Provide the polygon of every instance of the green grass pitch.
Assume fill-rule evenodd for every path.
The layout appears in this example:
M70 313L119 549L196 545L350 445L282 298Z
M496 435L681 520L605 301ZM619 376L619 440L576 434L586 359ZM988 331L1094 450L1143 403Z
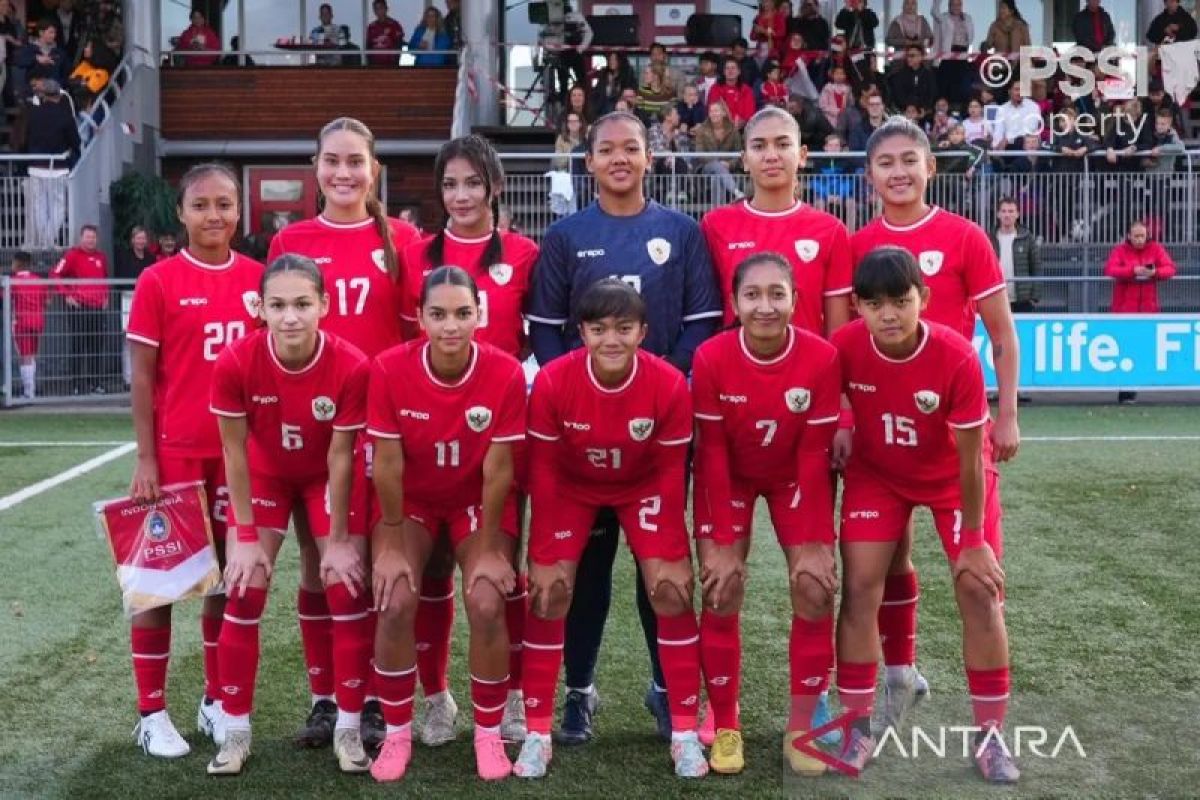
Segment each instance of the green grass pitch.
M1011 726L1042 726L1050 739L1039 748L1047 755L1068 725L1087 756L1068 743L1055 759L1022 753L1023 782L1015 790L989 788L977 780L954 734L940 759L925 745L916 759L892 747L857 780L836 776L804 781L787 776L779 750L786 710L788 605L782 558L759 512L747 605L743 613L745 774L684 784L671 776L666 748L651 737L651 720L640 706L648 667L633 607L630 560L624 551L617 564L614 606L602 657L599 684L603 699L596 742L580 750L559 749L546 781L485 786L475 778L466 715L458 742L435 751L417 747L409 774L399 787L376 787L368 777L341 777L329 752L296 752L289 737L306 712L307 693L294 614L295 549L285 546L264 624L254 756L240 779L212 779L203 770L214 749L193 731L201 685L201 659L196 602L177 607L168 701L176 724L193 745L192 755L172 763L143 757L129 736L136 719L126 631L107 549L89 520L91 501L125 493L133 456L126 456L0 513L0 544L4 554L0 609L0 797L499 797L1165 797L1200 794L1200 526L1200 414L1189 408L1032 408L1022 411L1026 442L1017 461L1003 467L1009 624L1014 672ZM923 580L918 659L934 690L914 719L931 738L943 726L970 724L957 622L947 569L926 514L920 514L915 558ZM125 416L0 415L0 444L32 441L128 440L132 432ZM1 447L0 498L99 454L110 447ZM465 677L465 626L459 611L452 666L454 691L464 709L470 709ZM1034 441L1045 436L1146 436L1140 441Z

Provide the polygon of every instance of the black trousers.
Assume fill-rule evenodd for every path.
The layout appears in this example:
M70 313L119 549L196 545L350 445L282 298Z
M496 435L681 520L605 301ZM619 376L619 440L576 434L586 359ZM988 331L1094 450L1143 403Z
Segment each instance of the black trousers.
M69 338L68 350L70 361L69 371L72 388L81 392L86 392L104 383L104 346L106 335L107 309L82 306L74 308L67 306L65 324Z

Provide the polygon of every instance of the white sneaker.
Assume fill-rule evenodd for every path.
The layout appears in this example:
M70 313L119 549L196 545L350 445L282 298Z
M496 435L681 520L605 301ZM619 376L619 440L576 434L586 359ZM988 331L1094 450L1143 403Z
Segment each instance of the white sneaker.
M527 732L523 693L519 690L509 690L500 728L501 739L508 742L523 742Z
M206 705L202 697L197 714L197 728L200 733L207 737L211 738L218 747L224 744L225 736L225 718L221 701L217 699Z
M235 729L227 731L225 744L221 746L219 751L208 764L207 771L209 775L236 775L241 773L250 756L251 738L251 731L247 729Z
M191 748L178 732L165 709L141 718L133 732L135 740L147 755L165 758L177 758L187 755Z
M455 725L459 708L448 690L432 696L425 698L423 721L420 736L421 743L429 747L436 747L452 742L456 737Z
M703 748L696 733L691 732L677 738L673 736L670 751L675 773L678 777L689 778L697 778L705 776L709 770L709 763L705 757Z
M899 732L906 718L916 705L929 695L928 683L915 667L906 667L895 677L886 677L884 682L885 694L883 704L876 703L875 712L871 721L871 734L878 740L889 727Z
M513 769L513 773L522 778L540 778L545 776L547 768L552 756L552 744L549 736L530 732L525 739Z
M339 769L344 773L361 773L369 770L372 762L365 752L359 728L335 728L333 745L333 749L339 765Z

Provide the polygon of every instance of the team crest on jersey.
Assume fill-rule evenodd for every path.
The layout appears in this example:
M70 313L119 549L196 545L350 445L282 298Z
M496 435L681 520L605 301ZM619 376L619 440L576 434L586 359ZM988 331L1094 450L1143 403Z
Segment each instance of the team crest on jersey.
M386 273L387 271L387 266L385 258L385 251L381 248L377 248L372 251L371 256L373 262L379 270Z
M496 263L489 266L489 274L491 278L497 285L502 286L507 285L513 277L513 268L510 264L504 263Z
M671 244L665 238L657 237L648 241L646 245L648 253L652 261L657 265L661 266L665 264L670 257L671 251Z
M927 276L932 276L937 274L940 270L943 264L944 254L940 251L924 251L919 254L918 259L919 266L923 274Z
M171 524L169 518L159 510L149 512L144 522L144 531L147 538L153 542L161 542L167 539L171 531Z
M640 417L629 420L629 431L631 436L634 441L642 442L647 440L653 431L654 425L653 420L644 417Z
M814 260L817 256L819 252L820 246L817 241L810 239L801 239L795 241L794 245L797 254L800 259L806 263Z
M918 408L922 413L931 414L937 410L940 404L940 396L936 393L930 390L922 390L914 393L914 399Z
M336 413L336 406L333 400L327 396L318 396L312 402L312 409L314 418L319 421L329 421L333 419Z
M805 412L809 409L811 402L811 393L808 389L801 387L791 387L785 393L785 399L788 409L793 413L800 414Z
M257 291L249 290L242 294L242 300L246 311L251 317L255 317L259 316L260 309L262 304L261 299Z
M490 426L492 419L492 411L486 407L480 406L474 406L466 410L466 421L471 430L477 433L481 433Z

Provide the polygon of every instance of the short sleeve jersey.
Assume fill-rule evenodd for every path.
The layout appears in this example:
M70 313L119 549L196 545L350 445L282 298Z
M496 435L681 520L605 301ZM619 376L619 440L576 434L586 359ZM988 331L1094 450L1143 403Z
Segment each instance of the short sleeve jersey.
M546 442L557 442L555 471L560 477L560 488L585 502L607 505L636 501L657 484L660 448L686 445L692 437L692 404L683 375L665 360L639 349L631 373L623 384L609 389L599 384L592 371L589 352L579 348L543 367L535 378L531 394L528 430L530 436Z
M263 265L236 252L222 265L205 264L185 249L147 268L137 280L126 335L128 340L157 348L154 407L157 453L177 458L220 458L222 451L216 420L209 412L210 387L215 363L225 346L247 335L259 325L260 289Z
M863 320L856 320L834 332L832 339L841 356L843 387L854 411L855 427L849 470L861 469L881 479L901 494L923 503L958 494L959 465L954 430L982 426L989 420L981 364L971 344L947 326L922 321L922 339L916 351L905 360L893 360L880 353Z
M446 503L461 506L477 503L482 493L484 459L492 443L514 443L524 440L525 376L517 359L485 343L472 343L472 354L466 374L452 385L437 378L431 370L428 341L415 340L390 349L379 355L372 366L369 406L368 433L379 439L400 439L404 456L404 493L425 503Z
M365 427L369 367L365 356L353 345L330 334L320 331L316 352L308 365L295 370L284 367L277 357L269 330L263 329L227 348L217 361L211 396L211 412L223 417L246 417L248 429L248 462L252 473L302 482L328 475L327 457L334 431L354 431Z
M692 390L696 418L723 423L732 476L766 486L795 481L796 455L810 426L836 424L840 410L841 380L836 349L819 335L792 327L784 351L769 361L756 358L747 349L742 328L723 332L700 346L695 357Z
M522 314L533 268L538 256L538 247L531 239L509 232L501 232L501 260L494 264L482 267L481 262L490 243L491 235L470 239L457 236L446 230L442 264L431 264L426 253L433 236L409 243L404 254L406 273L401 314L408 321L416 323L421 289L426 276L437 266L454 265L467 270L475 279L480 295L480 322L475 334L476 341L489 343L514 356L519 354L524 344L524 326Z
M102 281L110 276L105 255L99 250L87 251L80 247L73 247L67 251L51 272L51 277L58 278L80 280ZM86 308L103 308L107 302L109 290L107 286L98 283L60 284L58 288L61 294L74 299Z
M730 301L734 273L738 264L753 254L774 251L784 256L791 263L798 301L792 324L818 335L824 335L824 301L829 296L847 295L851 292L853 265L850 252L850 239L844 224L832 215L799 201L792 209L777 213L758 211L745 200L711 210L702 219L701 228L715 266L719 292L724 304L724 325L732 324L736 315Z
M19 329L38 330L44 328L44 311L49 292L44 279L32 271L26 270L15 271L12 277L17 280L27 282L22 285L14 285L11 290L14 326Z
M916 258L931 295L928 308L921 314L924 319L952 327L968 340L974 337L976 302L1006 288L998 259L985 233L979 226L960 216L935 206L917 222L904 226L891 225L880 216L851 236L854 264L858 263L872 249L886 245L904 247Z
M401 342L400 320L399 316L404 265L400 264L400 279L393 280L386 268L383 243L372 219L350 224L332 223L321 216L291 224L278 232L271 242L268 263L287 251L312 258L321 269L330 299L330 311L321 323L322 328L352 343L370 357ZM402 220L389 218L395 247L398 254L419 235L415 228Z
M595 202L582 211L559 220L547 230L535 268L526 318L532 322L565 327L567 349L579 348L581 341L576 325L576 305L585 290L600 279L616 277L632 286L644 297L648 310L648 334L642 347L662 357L672 353L683 323L721 315L721 301L716 289L711 261L697 224L689 217L650 200L639 214L627 217L610 216Z

